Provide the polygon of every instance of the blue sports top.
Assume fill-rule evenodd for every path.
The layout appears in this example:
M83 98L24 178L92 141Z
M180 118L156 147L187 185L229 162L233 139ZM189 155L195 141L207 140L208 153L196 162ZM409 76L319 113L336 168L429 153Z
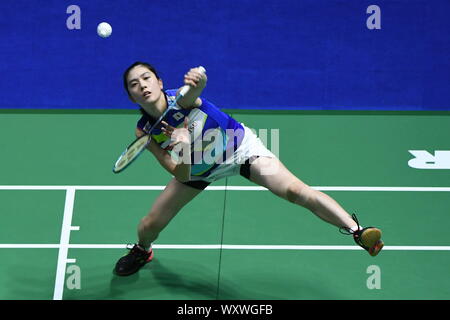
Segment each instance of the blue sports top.
M199 178L206 177L220 164L233 154L240 145L244 136L244 129L242 125L230 116L223 112L217 107L205 99L201 98L202 102L201 107L190 109L170 110L163 120L173 127L183 127L186 115L188 118L188 129L191 135L191 177L195 176ZM160 123L151 133L152 139L163 149L167 149L171 141L161 130L162 125ZM147 133L157 119L145 114L138 120L137 127ZM167 99L169 104L175 101L176 89L165 90Z

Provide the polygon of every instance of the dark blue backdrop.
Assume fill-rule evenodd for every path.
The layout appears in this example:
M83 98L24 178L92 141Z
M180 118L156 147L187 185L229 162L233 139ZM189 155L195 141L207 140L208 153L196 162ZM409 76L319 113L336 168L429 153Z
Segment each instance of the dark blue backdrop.
M167 87L179 87L182 83L183 74L191 67L201 65L207 68L209 81L204 95L222 108L296 109L450 110L450 39L450 0L235 0L127 0L72 0L17 0L0 2L0 108L135 108L122 89L122 71L137 59L147 61L158 67ZM67 7L76 3L81 9L81 30L66 29ZM381 8L381 30L367 30L367 6L375 4ZM113 26L113 35L105 40L96 35L96 25L103 20Z

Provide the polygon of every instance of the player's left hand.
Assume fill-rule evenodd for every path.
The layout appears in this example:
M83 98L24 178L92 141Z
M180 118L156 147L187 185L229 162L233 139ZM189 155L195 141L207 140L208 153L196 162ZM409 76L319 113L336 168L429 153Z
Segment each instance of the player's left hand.
M168 151L172 150L175 146L179 144L186 145L190 145L190 134L188 128L188 117L186 117L184 121L183 127L179 128L176 128L168 124L167 122L163 121L160 123L164 126L161 129L164 134L171 139L171 143L170 144L167 148Z
M206 86L207 78L206 74L199 72L199 68L192 68L185 74L184 79L184 84L190 86L194 88L199 88L203 89Z

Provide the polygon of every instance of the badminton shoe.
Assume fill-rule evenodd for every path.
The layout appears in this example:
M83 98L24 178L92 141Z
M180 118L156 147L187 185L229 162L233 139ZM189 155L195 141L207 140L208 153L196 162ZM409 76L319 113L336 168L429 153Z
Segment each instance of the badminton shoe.
M153 259L153 250L148 251L143 248L137 244L131 245L130 243L126 248L130 251L126 255L119 259L115 267L115 273L120 276L127 276L132 274L136 272L147 263Z
M371 256L376 256L382 249L385 243L381 239L382 233L380 229L373 227L367 227L361 229L357 218L355 214L352 215L353 220L358 224L358 230L353 230L349 228L345 227L340 228L340 232L344 234L351 235L353 236L355 242L361 247L368 251Z

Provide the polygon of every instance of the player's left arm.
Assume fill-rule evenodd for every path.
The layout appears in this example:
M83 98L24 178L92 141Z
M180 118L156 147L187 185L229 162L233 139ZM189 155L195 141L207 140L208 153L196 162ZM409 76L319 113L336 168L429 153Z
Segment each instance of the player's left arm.
M203 90L206 86L207 81L207 77L205 73L201 73L198 68L192 68L185 74L184 79L184 84L191 87L184 97L183 97L178 101L178 105L185 109L190 109L200 107L202 103L200 96ZM181 87L177 92L177 95L181 89Z

